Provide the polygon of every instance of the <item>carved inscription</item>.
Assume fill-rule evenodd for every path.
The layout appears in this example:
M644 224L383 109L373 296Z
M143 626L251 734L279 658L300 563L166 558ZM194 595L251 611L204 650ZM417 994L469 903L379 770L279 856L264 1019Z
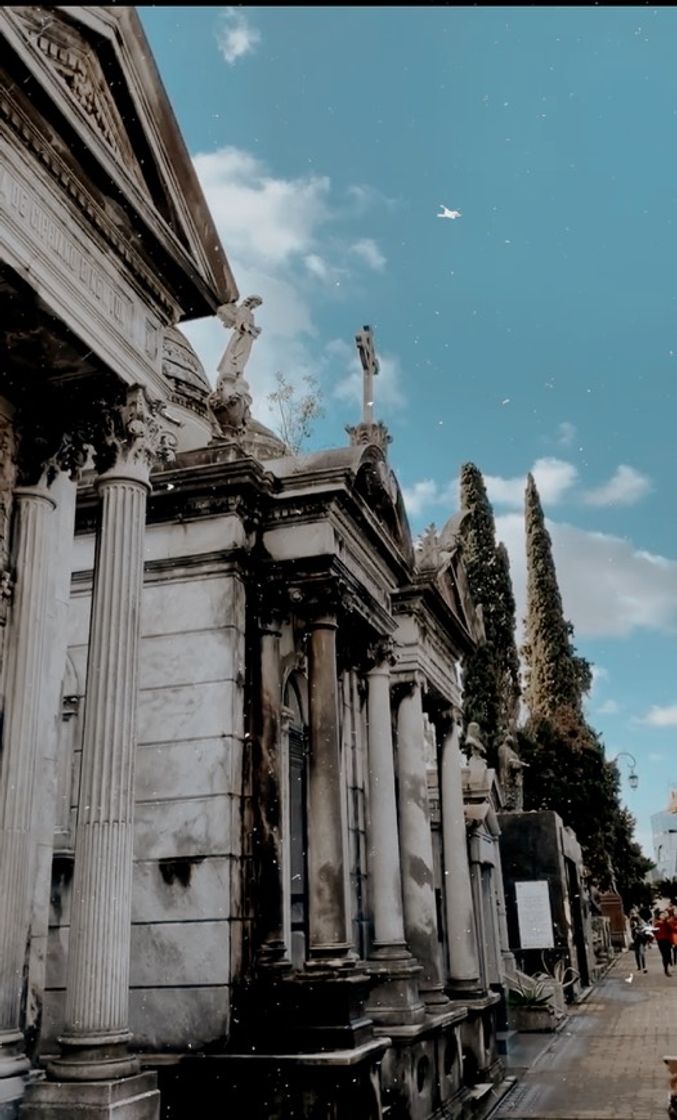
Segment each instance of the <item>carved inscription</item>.
M0 175L0 192L5 208L17 218L23 226L30 229L34 240L38 241L52 257L64 265L92 300L98 304L121 330L130 330L133 322L133 308L131 300L118 290L92 263L60 224L55 221L32 193L3 169Z
M35 192L6 167L0 169L0 208L17 229L21 229L36 249L53 262L75 283L87 302L101 311L127 343L132 344L154 367L159 363L159 331L155 321L148 315L148 310L135 302L93 259L93 254L80 244L66 226L54 216Z

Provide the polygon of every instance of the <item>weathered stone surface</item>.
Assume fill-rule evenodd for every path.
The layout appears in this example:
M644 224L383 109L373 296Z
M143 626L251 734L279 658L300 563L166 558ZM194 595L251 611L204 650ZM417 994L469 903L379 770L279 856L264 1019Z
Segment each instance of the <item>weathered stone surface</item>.
M74 1116L81 1120L159 1120L160 1094L157 1090L157 1081L155 1073L144 1073L120 1081L104 1082L76 1083L45 1081L37 1082L28 1089L21 1111L21 1120L73 1120Z
M239 769L234 763L234 755L242 753L242 743L226 735L222 738L190 740L169 743L144 745L139 748L137 759L136 788L136 802L158 800L175 799L178 790L184 798L217 794L240 793L239 789L233 781L233 772Z
M232 797L219 795L206 798L143 803L136 806L134 851L137 859L172 859L180 856L233 854L236 840L231 828Z
M229 983L229 921L183 922L133 924L131 928L130 987L171 987L223 985ZM63 926L50 937L49 958L50 987L57 989L66 986L66 964L69 948L69 928Z

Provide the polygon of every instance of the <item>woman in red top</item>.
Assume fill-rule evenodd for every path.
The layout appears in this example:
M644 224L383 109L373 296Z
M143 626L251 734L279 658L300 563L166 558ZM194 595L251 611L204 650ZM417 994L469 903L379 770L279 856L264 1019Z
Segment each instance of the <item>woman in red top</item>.
M670 967L672 956L673 932L673 924L677 925L667 911L656 911L654 917L653 929L654 935L662 960L665 976L671 976Z

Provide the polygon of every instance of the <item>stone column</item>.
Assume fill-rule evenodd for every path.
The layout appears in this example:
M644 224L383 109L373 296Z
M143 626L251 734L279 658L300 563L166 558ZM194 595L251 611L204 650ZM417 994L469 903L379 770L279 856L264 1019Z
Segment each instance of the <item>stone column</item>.
M443 983L434 884L434 868L424 748L423 713L420 682L414 681L403 688L399 701L397 720L397 760L399 795L400 847L402 870L405 933L407 944L423 968L418 987L429 1011L444 1010L448 1005Z
M444 901L447 924L448 960L450 989L459 994L476 994L481 988L473 900L468 853L462 785L461 757L459 744L460 736L460 725L455 714L450 714L440 726L442 740L440 788L444 873Z
M284 777L282 771L281 696L280 630L278 620L267 618L260 622L260 723L254 762L254 798L257 816L255 842L258 885L257 919L258 961L261 966L290 966L285 938L284 889L285 861L283 834Z
M376 662L367 674L369 798L368 845L374 937L370 960L370 971L381 979L370 995L369 1010L372 1017L382 1022L409 1022L422 1020L426 1011L418 996L415 980L420 970L406 946L395 781L395 773L390 696L390 673L389 650L378 648L376 652Z
M351 954L345 881L345 862L342 805L336 636L337 624L335 616L329 613L309 619L308 627L309 719L308 860L309 957L311 961L345 963Z
M23 1108L25 1117L67 1117L87 1103L92 1116L110 1117L117 1109L130 1116L154 1120L160 1106L154 1075L140 1074L138 1059L129 1053L128 1002L133 839L134 767L136 724L139 626L143 583L145 518L150 468L154 458L171 458L169 439L157 420L158 405L149 402L144 390L135 386L127 392L126 403L112 413L110 430L104 445L98 450L97 465L104 468L97 481L100 499L87 668L87 686L68 960L65 1029L60 1041L62 1055L49 1064L48 1075L62 1084L36 1084ZM134 1110L127 1112L121 1102L134 1102Z
M14 492L14 566L16 581L9 626L4 685L5 704L0 781L0 1102L19 1099L23 1090L23 1076L28 1068L20 1022L23 983L29 930L36 851L35 795L41 744L41 691L43 687L47 622L47 596L50 549L50 531L55 505L44 483L35 486L17 487Z

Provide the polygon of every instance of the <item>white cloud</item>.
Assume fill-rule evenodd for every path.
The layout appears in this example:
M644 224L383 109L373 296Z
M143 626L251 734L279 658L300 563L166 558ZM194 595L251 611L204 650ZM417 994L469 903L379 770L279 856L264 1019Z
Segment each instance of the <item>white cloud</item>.
M576 427L570 421L564 421L559 424L557 431L556 441L560 446L565 447L571 446L576 437L577 431Z
M531 471L534 477L541 498L544 504L557 504L570 490L577 480L578 476L577 468L569 462L553 457L544 457L535 461ZM524 503L524 495L526 483L526 476L507 478L485 474L484 478L490 500L495 504L522 507Z
M359 257L371 268L376 271L383 271L387 262L386 258L380 250L374 240L366 238L354 243L351 247L351 252Z
M249 21L242 10L227 6L220 14L217 35L217 41L219 49L225 60L231 65L241 58L252 52L261 40L261 34Z
M601 665L595 664L591 668L592 683L590 693L591 697L594 694L600 682L609 680L609 673L607 669Z
M620 713L621 707L618 702L612 699L608 699L596 708L596 712L601 715L614 715Z
M439 504L440 498L437 483L431 478L414 483L412 487L403 487L402 493L407 513L411 518L417 516L432 505Z
M677 630L677 561L652 555L634 547L631 541L604 533L587 531L565 523L548 521L565 615L571 620L579 637L621 637L638 630L659 631L673 633ZM507 513L496 518L497 535L508 547L516 598L518 623L523 618L525 610L526 570L523 515L516 513Z
M634 504L649 493L652 488L651 480L633 467L621 464L607 483L586 493L584 497L585 503L592 506L629 505Z
M251 294L261 295L263 302L255 317L263 332L254 345L246 373L252 392L254 413L269 424L272 418L266 397L275 387L275 372L282 371L291 383L299 385L305 375L325 376L332 384L349 382L359 367L356 352L345 342L323 346L312 316L320 280L323 300L341 291L340 280L370 265L352 251L356 236L338 237L333 230L337 221L346 222L367 202L361 197L335 197L328 177L310 174L286 179L273 175L264 162L245 150L228 147L194 157L194 164L242 297ZM215 382L217 366L231 335L215 317L186 324L183 329L201 358L210 381ZM399 368L393 355L381 354L382 375L377 379L379 404L398 404L402 398ZM361 398L361 393L347 392L344 384L344 399Z
M652 706L649 711L639 722L650 726L659 727L677 727L677 703L666 707Z

